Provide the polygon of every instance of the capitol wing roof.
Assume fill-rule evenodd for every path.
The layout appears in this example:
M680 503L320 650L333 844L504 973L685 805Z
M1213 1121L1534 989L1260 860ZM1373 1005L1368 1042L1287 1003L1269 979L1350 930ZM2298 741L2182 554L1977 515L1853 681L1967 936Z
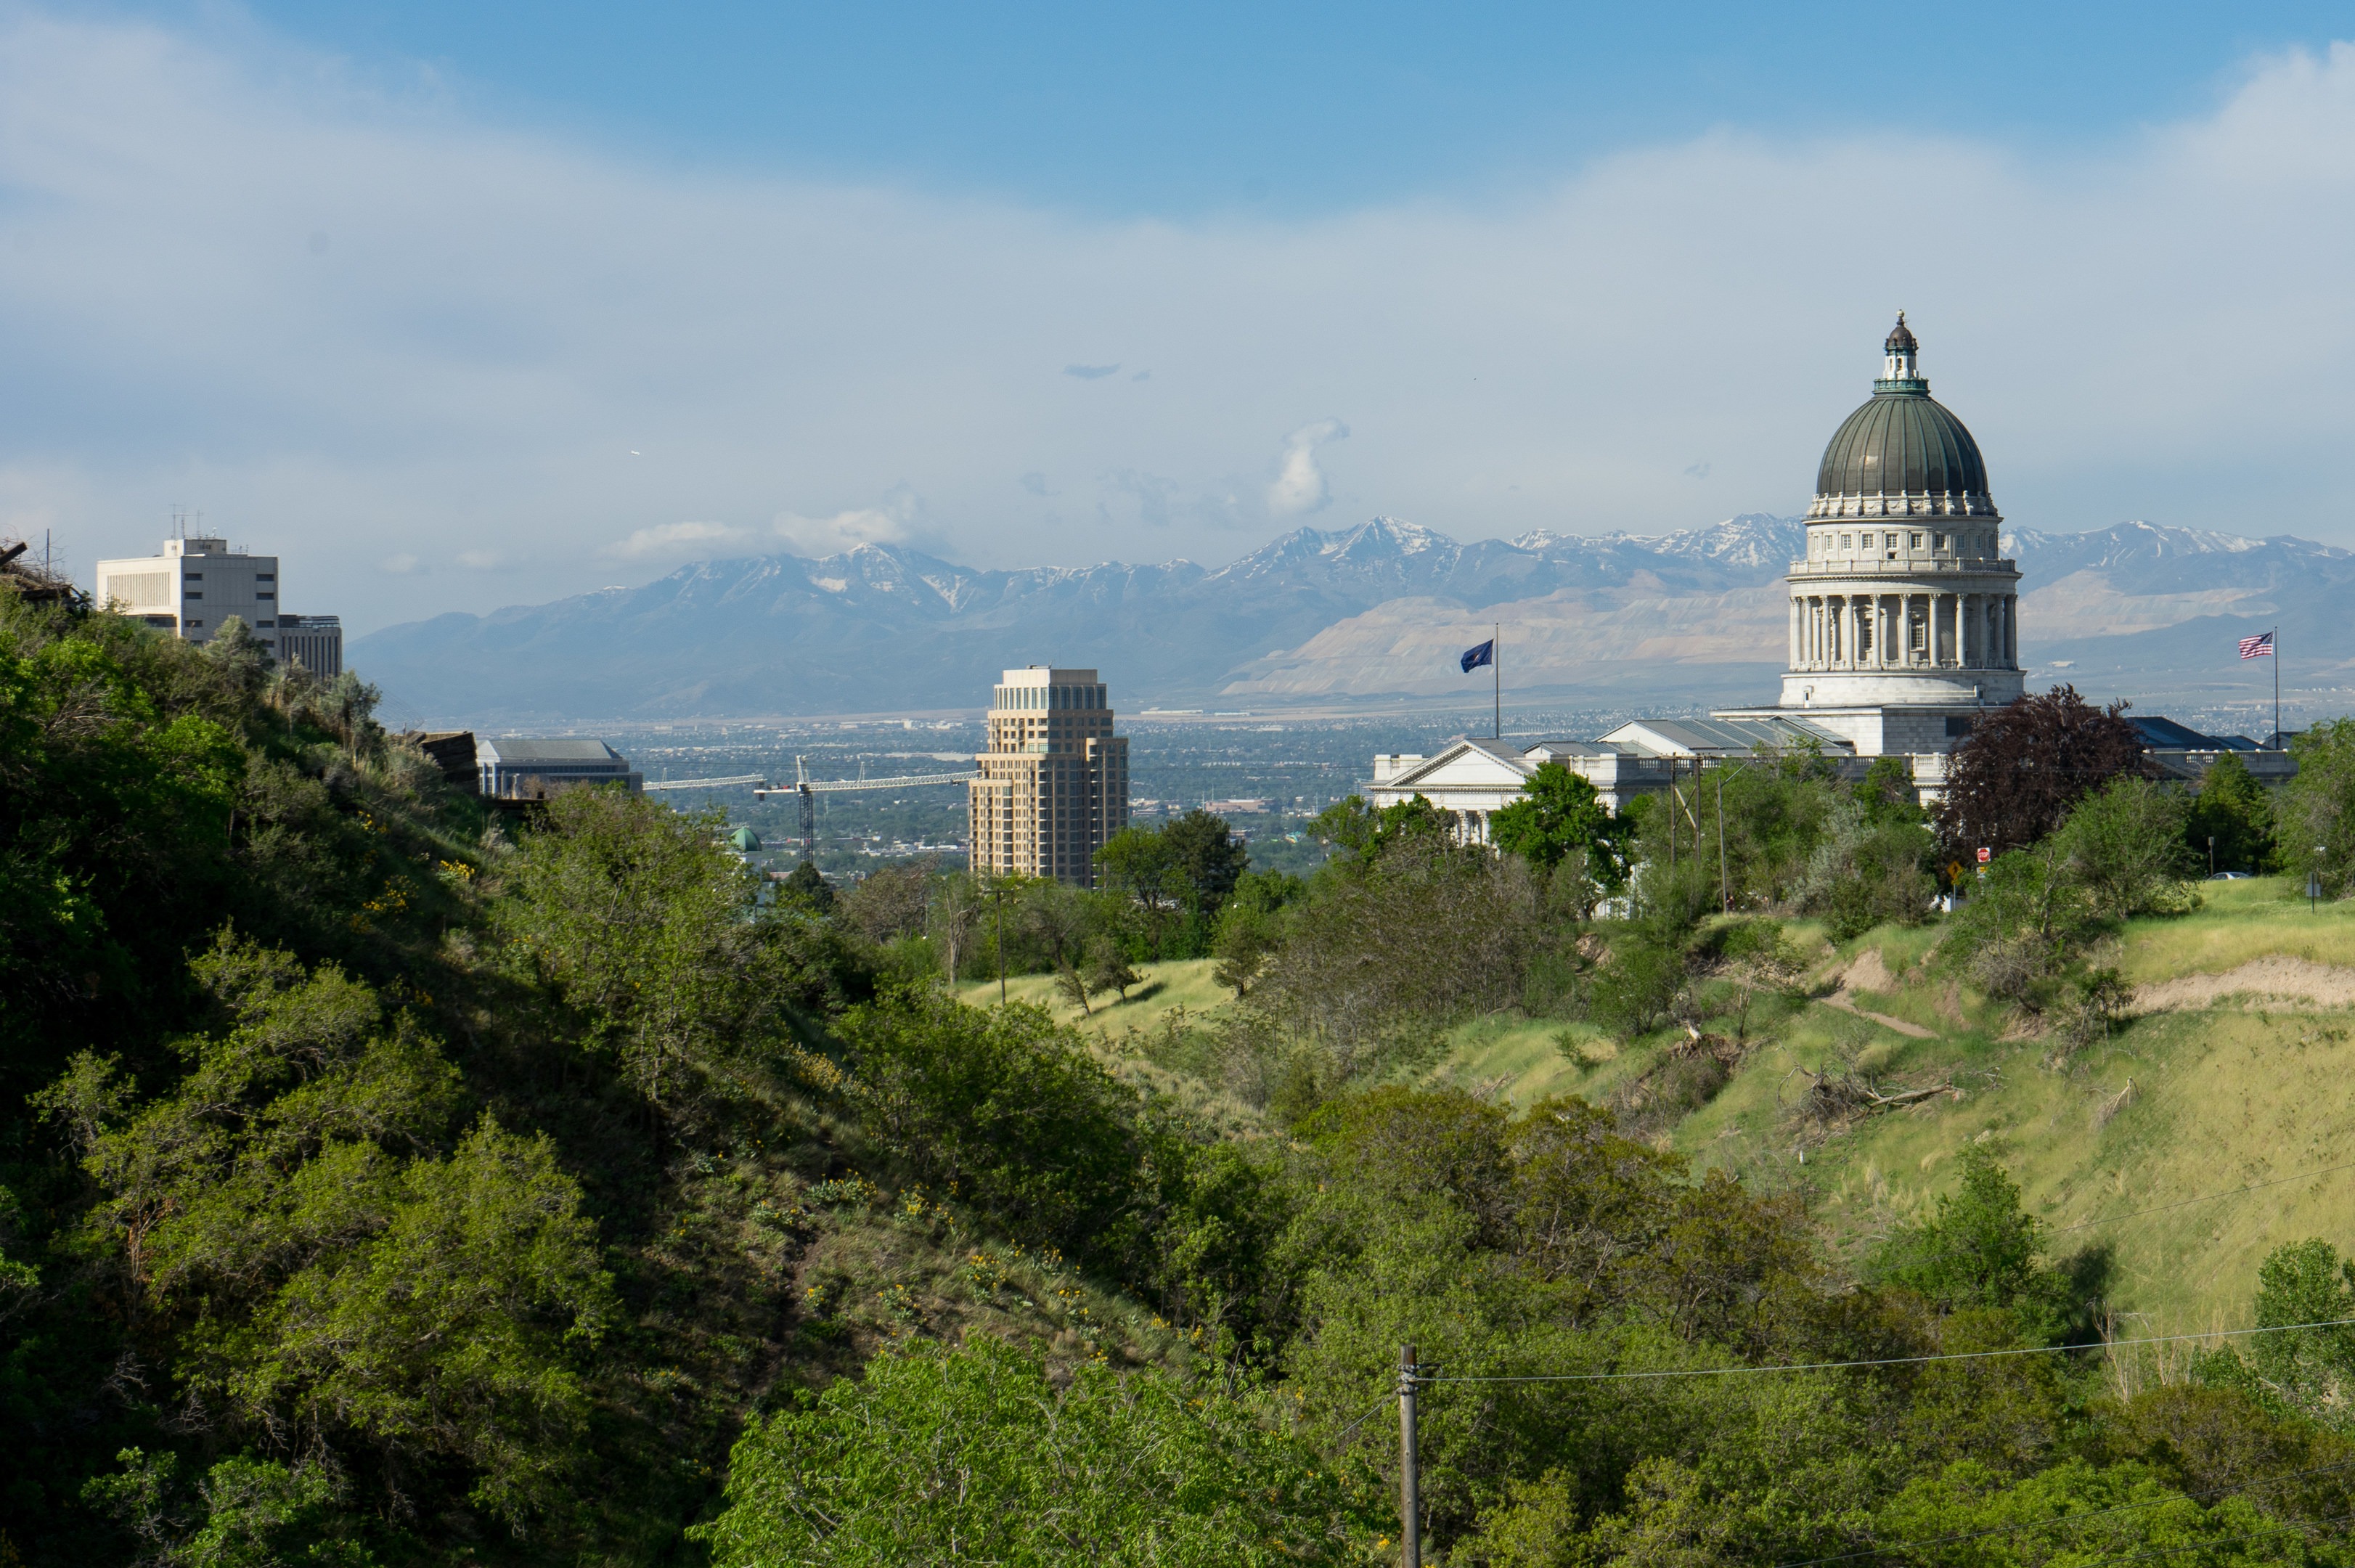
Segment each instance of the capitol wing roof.
M1654 757L1747 758L1762 748L1790 750L1812 744L1829 755L1853 755L1853 741L1809 720L1776 718L1761 720L1641 720L1629 722L1604 736L1604 741Z
M1500 742L1465 738L1455 741L1437 753L1389 778L1378 786L1386 792L1412 793L1418 789L1520 788L1538 764Z
M477 755L484 760L508 763L621 762L620 755L602 741L585 739L546 739L506 738L498 739L477 739Z

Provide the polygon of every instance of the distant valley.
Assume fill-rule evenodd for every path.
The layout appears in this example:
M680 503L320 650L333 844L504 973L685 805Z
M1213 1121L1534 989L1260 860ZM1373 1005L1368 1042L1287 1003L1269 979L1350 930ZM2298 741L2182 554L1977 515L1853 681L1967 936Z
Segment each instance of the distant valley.
M818 560L782 554L697 563L645 586L394 626L354 641L347 660L400 702L436 720L498 726L973 709L997 668L1043 661L1103 668L1124 707L1367 708L1476 695L1454 659L1501 623L1508 700L1572 709L1769 700L1785 645L1782 576L1804 546L1800 519L1748 513L1711 527L1654 537L1551 535L1461 543L1433 529L1383 517L1345 530L1298 529L1216 570L1188 562L977 571L905 548L869 544ZM2075 534L2019 529L2005 539L2026 575L2022 647L2035 680L2072 679L2089 695L2130 697L2145 710L2243 711L2257 682L2232 655L2234 637L2279 624L2289 691L2342 708L2355 673L2355 620L2345 613L2355 552L2286 536L2264 540L2133 522Z

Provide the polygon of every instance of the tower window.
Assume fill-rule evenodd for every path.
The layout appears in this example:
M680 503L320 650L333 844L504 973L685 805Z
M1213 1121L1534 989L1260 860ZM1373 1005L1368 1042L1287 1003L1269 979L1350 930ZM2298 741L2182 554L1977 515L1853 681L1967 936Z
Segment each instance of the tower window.
M1922 543L1922 535L1917 532L1908 535L1908 548L1918 549Z
M1851 536L1843 533L1839 538L1839 549L1845 551L1853 549Z

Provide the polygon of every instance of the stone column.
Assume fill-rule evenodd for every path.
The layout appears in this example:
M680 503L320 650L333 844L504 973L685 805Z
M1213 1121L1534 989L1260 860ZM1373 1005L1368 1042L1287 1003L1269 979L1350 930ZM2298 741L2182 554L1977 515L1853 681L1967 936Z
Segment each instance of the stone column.
M1801 667L1801 598L1794 593L1789 602L1786 640L1786 668L1796 669Z
M2017 668L2019 657L2017 640L2017 595L2013 594L2005 597L2006 668Z

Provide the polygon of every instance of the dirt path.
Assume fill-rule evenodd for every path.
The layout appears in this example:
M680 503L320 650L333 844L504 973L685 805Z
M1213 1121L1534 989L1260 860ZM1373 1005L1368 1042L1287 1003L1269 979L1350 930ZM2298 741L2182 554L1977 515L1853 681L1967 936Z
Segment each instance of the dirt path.
M2253 960L2223 975L2191 975L2137 987L2132 1007L2138 1012L2198 1009L2233 997L2310 1003L2328 1007L2355 1007L2355 969L2336 967L2296 957L2276 955Z
M1851 992L1861 990L1885 993L1899 988L1896 977L1887 967L1877 950L1869 949L1853 960L1838 976L1838 988L1822 999L1829 1005L1873 1021L1912 1039L1939 1039L1936 1031L1887 1014L1863 1008L1857 1004Z
M1827 1004L1875 1022L1908 1037L1917 1039L1939 1039L1936 1031L1892 1016L1858 1007L1844 987L1822 998Z

